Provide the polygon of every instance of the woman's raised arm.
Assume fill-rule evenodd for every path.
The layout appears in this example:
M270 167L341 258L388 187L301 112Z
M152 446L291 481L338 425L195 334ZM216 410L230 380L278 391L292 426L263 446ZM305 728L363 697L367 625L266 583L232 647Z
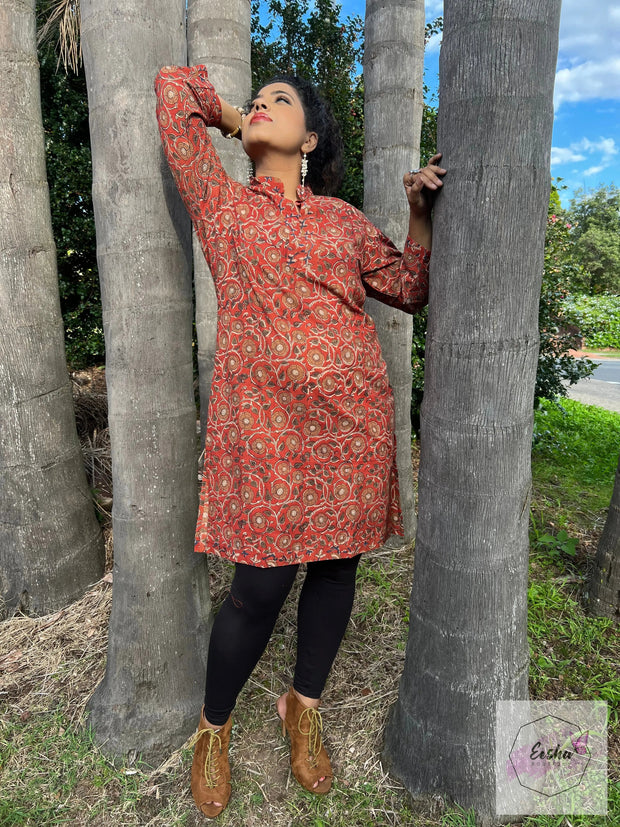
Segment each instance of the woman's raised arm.
M221 200L228 196L231 182L223 168L209 136L207 127L222 128L222 106L220 100L208 78L206 66L187 67L167 66L160 70L155 80L155 89L157 97L157 116L164 152L180 193L192 218L205 218L205 210L212 212L218 208Z

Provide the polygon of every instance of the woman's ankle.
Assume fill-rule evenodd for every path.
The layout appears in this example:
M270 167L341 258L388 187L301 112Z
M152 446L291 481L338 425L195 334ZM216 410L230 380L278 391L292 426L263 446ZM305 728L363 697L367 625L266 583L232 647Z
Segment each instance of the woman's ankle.
M300 702L306 707L310 707L318 709L320 703L320 699L316 698L311 698L302 694L293 687L293 691L297 697Z

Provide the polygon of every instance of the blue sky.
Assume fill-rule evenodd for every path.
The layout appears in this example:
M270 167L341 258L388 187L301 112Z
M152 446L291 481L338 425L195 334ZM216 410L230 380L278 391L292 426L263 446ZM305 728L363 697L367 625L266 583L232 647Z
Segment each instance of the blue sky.
M561 177L568 188L561 198L566 205L573 192L579 188L593 189L602 184L620 184L620 3L613 0L563 0L560 30L560 44L555 87L555 114L551 158L551 172L554 177ZM440 37L436 37L427 45L425 79L431 89L437 86ZM341 3L343 15L364 15L365 0L337 0ZM443 13L443 0L426 0L426 18L430 21Z

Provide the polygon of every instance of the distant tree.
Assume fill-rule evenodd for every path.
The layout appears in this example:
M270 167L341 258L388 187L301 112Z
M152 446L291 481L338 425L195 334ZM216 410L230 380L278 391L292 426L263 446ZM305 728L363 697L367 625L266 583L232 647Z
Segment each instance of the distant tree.
M618 295L620 291L620 188L611 184L591 191L578 190L571 201L569 214L574 227L576 254L583 268L584 272L576 285L591 294L606 292Z
M582 275L583 270L576 257L573 227L568 217L562 209L557 184L553 183L551 190L546 230L543 274L539 310L539 330L540 342L535 391L535 405L541 398L554 399L559 396L566 396L570 385L591 375L595 366L592 361L574 357L569 351L579 349L581 342L580 330L566 315L564 302Z
M1 120L2 144L0 151L0 509L0 618L16 611L40 614L54 611L80 596L103 572L103 542L87 485L73 411L71 385L66 366L56 264L45 168L44 141L36 45L34 0L3 3L0 44L0 84L4 101Z
M589 584L589 602L590 610L596 615L613 618L616 622L620 622L620 460L619 460L613 492L605 525L598 546Z

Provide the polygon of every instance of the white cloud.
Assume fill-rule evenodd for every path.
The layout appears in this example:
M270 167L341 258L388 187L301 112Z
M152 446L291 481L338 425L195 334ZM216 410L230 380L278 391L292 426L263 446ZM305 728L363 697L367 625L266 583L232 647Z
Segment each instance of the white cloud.
M620 99L620 58L616 57L620 52L620 2L607 0L563 0L561 16L558 67L554 97L556 109L564 102L574 102L598 98L607 99Z
M560 59L597 60L606 55L617 53L620 49L620 2L614 0L563 0L562 5L560 27Z
M557 147L552 147L551 152L551 166L563 163L576 162L585 160L586 156L580 153L572 147L561 148Z
M591 141L585 137L579 143L580 147L589 152L600 152L603 156L603 160L610 160L612 156L617 155L618 149L613 138L601 138L597 141Z
M595 99L620 99L620 57L611 57L600 61L587 61L573 67L560 69L556 74L554 97L556 111L564 101L572 102Z
M596 99L620 99L620 53L620 0L563 0L561 12L559 52L556 80L555 97L556 111L562 103ZM426 21L432 20L443 13L443 0L425 0ZM438 52L440 44L440 36L433 37L426 48L429 53Z
M433 34L428 41L425 47L425 51L429 54L434 53L439 53L443 35L440 31L439 33Z
M594 160L594 155L597 163L581 173L586 176L596 175L610 165L618 153L618 149L613 138L605 138L601 137L597 142L584 138L578 142L571 143L568 147L551 147L551 166L578 162L588 160Z

